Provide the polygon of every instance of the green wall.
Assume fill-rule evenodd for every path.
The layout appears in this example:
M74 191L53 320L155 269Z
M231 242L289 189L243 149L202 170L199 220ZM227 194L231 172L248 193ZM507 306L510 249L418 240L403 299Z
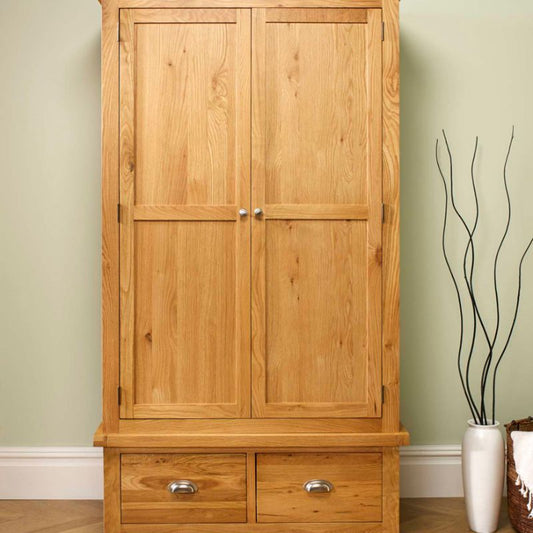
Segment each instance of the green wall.
M502 169L512 124L516 125L516 142L509 167L509 182L514 204L514 219L508 244L502 251L501 271L503 328L508 328L516 282L516 264L522 249L533 233L533 160L531 156L533 145L533 3L527 0L500 3L494 0L401 0L402 117L402 202L401 255L402 395L402 420L411 431L413 444L443 444L460 442L468 412L458 381L455 363L458 334L458 316L454 292L440 252L440 234L443 209L443 192L434 161L434 144L441 128L446 129L455 156L458 205L471 214L473 202L468 186L470 159L476 134L480 136L480 155L477 167L481 212L477 260L479 271L477 286L490 328L494 328L491 277L492 260L505 223L506 208L502 177ZM524 284L522 313L500 376L497 418L504 422L533 413L532 379L533 375L532 324L533 316L533 254L524 269ZM450 227L449 243L456 265L466 236L457 224Z
M100 6L96 0L0 0L0 184L0 445L14 446L49 445L88 445L100 418L100 271L100 206L100 87L99 46Z
M1 164L0 231L0 446L88 445L100 418L99 234L100 230L99 191L99 6L96 0L1 0L0 5L0 158ZM453 292L440 253L439 243L443 198L433 159L434 141L441 127L446 127L457 159L459 204L468 206L468 189L459 184L467 181L470 151L474 135L481 135L479 176L482 217L478 253L483 303L490 305L490 262L505 216L501 171L511 124L517 125L517 139L509 171L516 216L502 266L502 306L508 316L515 287L515 277L503 275L514 266L529 233L533 233L533 211L529 206L533 191L533 113L532 96L533 4L527 0L515 0L504 7L494 0L402 0L402 417L416 444L459 443L468 413L458 383L455 366L458 321ZM531 327L533 316L533 258L525 267L522 315L501 374L499 418L504 421L533 413ZM464 239L458 226L450 228L451 248L458 253Z

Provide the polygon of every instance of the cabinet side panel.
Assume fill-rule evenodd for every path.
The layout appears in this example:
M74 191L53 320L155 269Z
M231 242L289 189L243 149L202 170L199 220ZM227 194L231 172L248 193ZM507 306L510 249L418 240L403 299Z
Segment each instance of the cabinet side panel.
M101 47L102 61L102 270L102 341L103 363L103 412L104 432L118 431L119 410L117 398L117 389L119 381L119 316L118 311L119 271L119 236L117 220L117 205L119 201L118 186L118 50L117 38L118 9L116 0L108 0L103 3L102 16L102 43Z
M383 193L385 208L385 218L383 228L383 328L382 332L383 352L383 383L385 387L385 401L383 407L383 430L399 431L399 354L400 346L399 323L399 300L400 296L399 279L399 206L399 195L400 191L399 176L399 36L398 18L399 10L398 0L384 0L383 14L385 26L383 53L383 122L384 126L383 137Z

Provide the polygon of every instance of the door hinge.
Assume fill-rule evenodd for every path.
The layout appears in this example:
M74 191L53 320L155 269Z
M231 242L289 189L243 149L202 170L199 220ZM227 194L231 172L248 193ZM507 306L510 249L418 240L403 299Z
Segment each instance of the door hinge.
M385 22L382 22L382 31L381 40L384 41L385 39Z
M120 42L120 22L117 22L117 42Z
M121 210L119 202L117 205L117 222L120 223L121 219Z
M119 407L121 405L122 395L122 390L120 386L118 386L117 389L117 397Z
M384 405L385 401L385 387L386 386L382 385L382 405Z

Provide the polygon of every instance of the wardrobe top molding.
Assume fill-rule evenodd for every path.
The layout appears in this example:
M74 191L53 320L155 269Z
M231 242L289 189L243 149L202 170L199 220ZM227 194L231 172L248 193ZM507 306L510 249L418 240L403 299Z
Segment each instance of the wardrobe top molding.
M128 8L308 8L331 7L364 8L382 8L386 4L396 3L400 0L97 0L104 6L108 5L119 9Z

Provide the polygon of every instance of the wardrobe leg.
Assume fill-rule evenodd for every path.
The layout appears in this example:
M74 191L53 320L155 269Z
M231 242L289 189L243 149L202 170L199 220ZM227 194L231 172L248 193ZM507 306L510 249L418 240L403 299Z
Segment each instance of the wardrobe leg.
M120 451L115 448L104 448L104 533L120 533Z
M383 449L383 533L399 533L399 512L400 508L399 489L399 447L388 447Z

